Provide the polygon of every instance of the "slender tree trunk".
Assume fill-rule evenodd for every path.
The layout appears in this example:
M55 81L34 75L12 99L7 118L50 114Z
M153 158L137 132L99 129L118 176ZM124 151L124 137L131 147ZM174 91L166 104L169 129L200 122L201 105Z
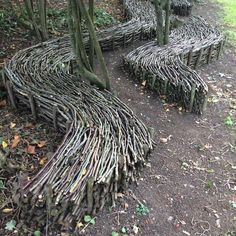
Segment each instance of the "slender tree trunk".
M35 31L37 37L42 40L42 38L39 30L36 21L33 9L33 2L30 0L24 0L25 5L27 13Z
M165 19L165 31L164 40L164 44L168 44L169 42L170 24L170 13L171 9L170 8L171 0L167 0L166 2L165 11L166 14Z
M154 0L155 12L156 12L157 26L157 44L161 46L164 45L164 35L163 26L164 22L163 17L163 10L161 1L164 1L162 0Z
M72 9L72 14L74 18L75 30L75 37L76 43L75 47L76 51L76 55L80 57L83 64L86 68L88 70L91 72L92 71L86 52L83 42L82 34L81 21L81 15L80 10L76 1L77 0L72 0L72 5L71 3Z
M90 35L90 41L89 56L89 61L92 68L93 70L94 68L94 44L92 39ZM89 0L89 14L93 24L94 24L94 0Z
M47 25L47 21L46 17L47 19L46 6L46 0L38 0L38 7L40 23L41 28L41 32L43 40L49 39L48 38Z
M87 12L84 0L77 0L77 2L81 11L82 15L83 15L90 34L91 40L93 40L94 44L94 46L99 63L101 68L106 85L106 89L109 90L111 89L110 84L110 79L108 73L108 72L104 58L102 54L101 48L97 39L95 29L92 21L88 12Z
M72 42L72 46L74 50L78 67L78 71L82 77L83 77L92 83L97 85L100 89L105 89L106 87L105 83L96 76L93 72L89 63L86 52L84 46L82 38L81 22L80 11L77 4L76 0L69 0L68 7L69 26L71 37Z

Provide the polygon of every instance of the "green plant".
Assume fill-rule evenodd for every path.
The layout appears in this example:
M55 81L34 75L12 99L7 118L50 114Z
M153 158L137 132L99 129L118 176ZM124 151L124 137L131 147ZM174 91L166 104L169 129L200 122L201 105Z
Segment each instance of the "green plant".
M41 231L37 230L35 231L34 232L34 236L41 236Z
M149 211L148 207L141 203L136 207L136 214L140 216L145 215L146 215L150 212Z
M84 221L85 223L89 223L93 225L96 223L95 218L93 218L89 215L85 215L84 217Z
M214 182L212 180L208 180L210 181L207 181L205 186L206 186L207 189L212 189L214 186Z
M7 32L8 33L14 29L17 25L16 21L13 20L13 16L12 12L5 9L1 9L0 12L0 30L4 32Z
M119 233L115 231L112 231L111 236L119 236Z
M5 229L11 231L13 231L16 227L16 221L12 219L11 221L10 219L10 221L6 223Z
M48 20L48 28L51 30L55 30L60 31L58 30L66 29L68 27L67 18L67 11L66 9L50 8L49 8L47 12Z
M235 122L231 116L227 116L224 120L224 124L228 126L232 126L236 123Z
M95 16L95 22L94 22L96 27L102 27L109 26L117 22L111 15L102 9L98 8L95 8L95 12L94 10Z
M6 188L3 181L1 179L0 182L0 190L2 190L6 189Z

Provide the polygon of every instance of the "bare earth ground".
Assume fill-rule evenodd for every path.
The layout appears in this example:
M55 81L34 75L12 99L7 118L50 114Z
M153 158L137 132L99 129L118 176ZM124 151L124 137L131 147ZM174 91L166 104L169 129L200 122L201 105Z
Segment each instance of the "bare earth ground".
M122 55L132 50L135 46L112 52L105 53L105 55L112 80L113 87L118 96L133 109L136 114L149 126L155 129L155 134L156 147L149 160L149 164L142 172L137 184L131 184L129 189L121 195L115 208L105 207L103 211L96 216L96 225L87 227L84 232L77 233L83 235L110 236L112 231L119 232L124 226L130 235L150 236L195 235L201 236L210 235L215 236L236 234L236 170L236 128L225 126L224 119L231 113L236 119L236 112L229 107L232 102L236 97L236 68L236 58L231 47L227 44L224 54L220 60L202 68L198 71L211 87L211 93L209 105L205 115L199 116L183 112L180 107L175 107L165 102L140 86L137 81L127 75L122 68ZM9 127L15 115L22 116L15 113L7 106L0 109L0 136L6 136L11 133L17 132L16 128L28 121L29 117L23 115L23 121L16 122L17 126L11 129ZM199 5L195 8L194 13L202 16L215 25L220 25L217 13L220 9L214 2L204 1L205 4ZM140 201L149 208L149 214L145 216L137 216L136 208ZM47 147L55 148L54 140L50 140L50 136L42 134L38 137L47 141ZM0 212L2 223L4 229L4 219L10 216ZM37 147L39 154L38 162L46 153L42 154L42 150ZM53 137L55 133L51 128L49 134ZM0 236L7 234L0 230ZM9 116L4 116L8 112Z

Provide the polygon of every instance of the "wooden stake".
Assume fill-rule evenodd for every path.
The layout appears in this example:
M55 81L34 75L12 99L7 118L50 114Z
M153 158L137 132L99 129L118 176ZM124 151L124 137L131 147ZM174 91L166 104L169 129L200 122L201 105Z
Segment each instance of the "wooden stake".
M191 92L190 104L189 111L192 112L194 101L196 90L196 86L197 85L193 84Z
M8 82L7 80L6 85L7 91L9 96L10 102L14 109L18 108L17 107L14 94L13 95L13 90L12 85L9 80Z
M209 52L207 60L207 64L209 64L211 61L212 53L214 46L213 44L212 44L209 49Z
M187 64L189 67L192 61L193 52L192 48L189 52Z
M34 98L32 94L29 94L28 97L30 105L31 111L32 114L35 120L37 119L37 114L35 102Z
M203 52L203 48L201 48L199 54L199 55L196 61L194 68L195 70L197 68L201 60Z

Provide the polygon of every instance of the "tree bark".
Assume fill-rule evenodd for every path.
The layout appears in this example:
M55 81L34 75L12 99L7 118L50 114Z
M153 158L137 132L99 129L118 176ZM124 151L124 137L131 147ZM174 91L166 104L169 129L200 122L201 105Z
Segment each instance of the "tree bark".
M106 86L106 89L109 90L111 89L110 84L110 79L108 73L108 72L104 58L102 54L101 48L97 39L95 29L92 21L88 12L87 12L84 0L77 0L77 2L79 6L81 12L84 17L92 42L93 41L96 54L102 71Z
M92 68L93 70L94 68L94 44L92 39L90 35L90 41L89 56L89 61ZM89 0L89 14L93 24L94 24L94 0Z
M171 0L167 0L166 2L165 11L166 15L165 16L165 31L164 40L164 44L168 44L169 42L170 25L170 14L171 10L170 8Z
M47 40L48 39L47 24L47 19L46 4L46 0L39 0L38 3L38 7L40 23L41 31L42 36L43 40Z
M156 13L157 27L157 31L156 29L157 35L157 44L160 46L164 45L164 35L163 26L164 22L163 17L163 10L161 1L163 0L154 0L155 11Z

